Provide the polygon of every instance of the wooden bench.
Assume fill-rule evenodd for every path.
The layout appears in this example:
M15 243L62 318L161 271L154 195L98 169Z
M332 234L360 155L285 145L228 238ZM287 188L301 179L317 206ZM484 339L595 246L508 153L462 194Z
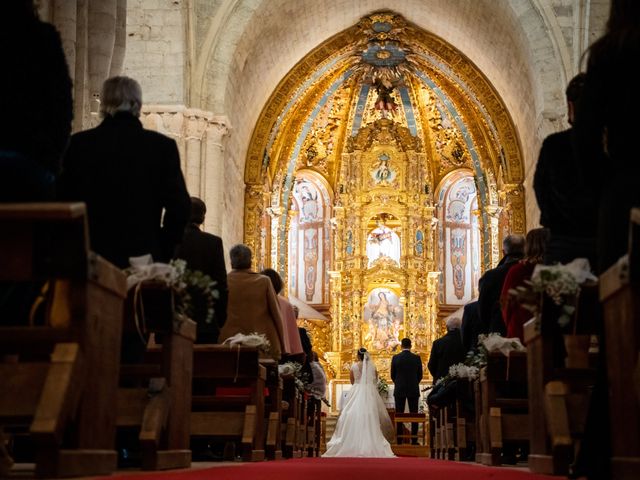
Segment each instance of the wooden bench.
M161 339L161 344L151 349L146 353L143 363L121 365L120 380L121 386L118 393L118 427L125 429L139 429L138 437L141 453L141 466L143 470L155 470L187 468L191 465L190 436L191 387L193 356L193 343L196 337L196 323L188 318L175 316L173 291L162 282L146 281L131 289L127 301L127 320L125 325L135 328L135 318L139 319L144 334L154 334L157 339Z
M265 457L265 430L264 426L265 406L264 394L266 377L266 368L259 363L259 352L256 348L219 345L194 345L193 369L194 393L192 397L191 436L235 441L239 444L240 455L244 461L262 461ZM232 393L219 394L225 388Z
M457 378L455 386L455 397L453 401L441 407L430 406L430 458L453 460L465 460L475 448L476 438L476 428L474 404L474 383L466 378Z
M504 443L528 443L529 435L528 400L526 396L527 378L527 358L526 353L512 351L508 357L500 353L489 353L487 365L480 370L480 394L481 402L480 419L481 433L483 437L482 448L476 455L476 461L486 465L500 465Z
M123 304L126 293L125 276L119 269L89 251L85 204L48 203L44 204L0 204L0 282L34 282L47 281L54 293L46 324L39 326L0 326L0 363L2 393L0 397L0 426L10 433L12 428L26 424L35 449L35 474L40 477L60 477L110 474L116 467L117 455L114 449L116 413L113 407L116 402ZM3 318L0 324L24 322Z
M277 460L282 458L281 437L281 422L282 410L283 384L278 371L278 364L275 360L269 359L260 359L260 364L266 368L266 387L269 393L265 406L265 412L267 424L267 431L265 443L265 454L268 459Z
M609 388L611 439L611 470L613 479L640 479L640 209L632 209L630 227L630 252L600 277L600 298L603 303L606 345L606 357Z
M566 367L565 353L561 343L562 333L557 324L559 314L558 309L551 300L544 298L542 304L541 315L525 324L524 333L528 356L528 384L530 427L531 435L530 442L529 467L533 472L556 475L564 475L568 473L584 429L591 390L595 382L595 371L588 362L590 357L586 356L582 366L570 361ZM578 306L575 331L585 334L588 348L589 334L595 333L595 317L600 311L596 287L583 287Z
M300 425L302 421L303 405L302 407L303 397L296 386L294 377L286 377L282 379L283 381L283 400L287 403L288 407L282 411L281 420L281 434L282 450L284 458L300 458L302 454L300 443L300 439L298 434Z

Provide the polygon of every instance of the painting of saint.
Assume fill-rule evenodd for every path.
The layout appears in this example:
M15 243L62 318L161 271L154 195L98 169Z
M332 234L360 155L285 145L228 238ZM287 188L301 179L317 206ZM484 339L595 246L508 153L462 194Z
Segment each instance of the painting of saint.
M382 153L378 158L378 162L371 174L375 184L378 185L388 184L392 182L395 178L396 174L394 170L390 167L389 163L390 157L386 153Z
M399 303L399 299L397 295L389 289L383 288L378 288L371 291L368 298L368 302L364 308L364 318L366 330L364 336L365 344L370 348L377 350L394 350L400 343L399 337L403 319L403 310Z
M400 238L394 231L382 223L378 223L378 227L373 230L368 236L366 249L368 260L368 265L371 266L374 262L380 258L386 257L399 263L400 259Z

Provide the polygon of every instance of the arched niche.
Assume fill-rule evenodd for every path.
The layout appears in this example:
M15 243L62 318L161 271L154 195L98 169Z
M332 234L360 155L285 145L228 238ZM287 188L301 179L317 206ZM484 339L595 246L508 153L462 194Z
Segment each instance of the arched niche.
M315 172L302 170L297 173L291 195L291 202L288 237L288 294L311 304L327 304L329 297L329 278L328 273L331 267L332 254L330 225L331 211L331 196L325 181Z
M439 268L442 273L440 291L440 300L442 304L451 305L462 305L477 297L478 290L477 286L481 271L480 266L482 237L478 219L478 194L475 180L473 174L464 168L453 172L445 178L441 184L437 193L438 203L437 216L438 220Z

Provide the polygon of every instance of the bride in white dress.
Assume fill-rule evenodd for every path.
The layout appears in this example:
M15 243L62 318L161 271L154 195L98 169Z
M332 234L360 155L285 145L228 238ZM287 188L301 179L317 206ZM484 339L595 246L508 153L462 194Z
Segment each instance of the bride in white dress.
M351 367L351 382L353 386L341 412L333 436L327 444L327 450L322 457L394 457L388 438L393 439L395 434L392 423L377 389L377 371L370 359L366 349L362 348L358 352L358 362Z

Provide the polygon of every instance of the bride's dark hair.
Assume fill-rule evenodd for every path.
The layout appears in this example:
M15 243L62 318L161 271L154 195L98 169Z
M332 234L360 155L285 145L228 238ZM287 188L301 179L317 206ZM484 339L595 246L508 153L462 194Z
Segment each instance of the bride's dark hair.
M365 353L367 353L367 352L366 348L362 347L358 350L357 355L357 357L359 360L363 360L364 358Z

